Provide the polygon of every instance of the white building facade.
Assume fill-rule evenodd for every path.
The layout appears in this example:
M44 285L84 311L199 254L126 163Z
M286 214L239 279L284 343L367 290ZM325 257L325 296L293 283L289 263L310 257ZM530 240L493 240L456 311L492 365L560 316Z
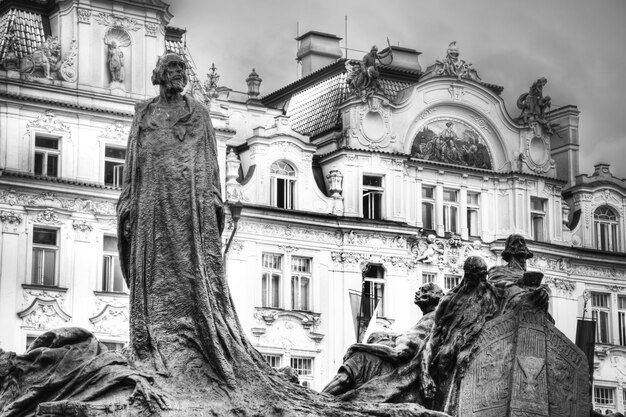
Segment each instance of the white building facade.
M231 216L224 237L227 274L240 320L250 339L274 367L291 366L298 371L302 383L319 390L333 377L349 344L354 343L375 314L378 327L402 331L421 318L412 295L423 283L434 281L447 291L459 283L466 256L482 255L490 266L498 264L505 238L514 232L525 236L534 255L528 269L543 271L551 292L550 309L558 327L574 341L578 316L597 320L594 366L594 409L624 411L626 364L626 184L601 163L590 177L578 173L578 109L569 105L549 113L558 136L537 123L525 124L508 113L498 87L471 76L451 77L432 65L422 72L417 51L393 46L394 62L379 69L382 90L366 97L348 94L346 65L336 36L312 31L298 39L304 77L263 98L257 93L260 79L254 70L248 79L248 91L243 93L215 85L201 86L192 67L189 93L208 103L216 129L225 200L229 206L242 205L241 218L235 223ZM128 342L128 296L117 264L115 207L134 102L156 94L148 76L164 49L183 50L180 30L166 26L171 16L162 1L93 1L87 4L52 0L21 6L14 2L0 10L2 68L0 72L0 219L0 349L22 352L37 335L61 325L87 328L114 349ZM112 57L124 63L120 66L110 65Z

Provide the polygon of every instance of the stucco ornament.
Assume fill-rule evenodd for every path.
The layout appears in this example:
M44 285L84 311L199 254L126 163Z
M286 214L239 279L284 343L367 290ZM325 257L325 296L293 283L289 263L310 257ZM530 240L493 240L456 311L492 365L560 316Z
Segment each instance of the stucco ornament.
M347 60L345 65L347 74L346 77L346 82L350 92L360 98L364 101L374 93L385 94L383 89L379 81L380 74L378 68L379 64L383 63L383 59L390 58L385 64L388 65L393 61L393 53L391 47L379 54L377 46L374 45L369 52L365 54L363 58L360 62Z
M535 122L542 126L547 134L552 134L552 128L550 122L547 117L547 112L549 111L551 104L551 100L550 96L543 97L543 88L547 82L547 78L541 77L531 85L529 92L521 94L517 101L518 108L522 110L520 117L525 125Z
M472 68L472 64L465 61L459 58L459 50L455 40L449 44L444 60L436 60L435 64L434 75L439 76L446 76L455 77L459 80L463 79L480 80L476 70Z

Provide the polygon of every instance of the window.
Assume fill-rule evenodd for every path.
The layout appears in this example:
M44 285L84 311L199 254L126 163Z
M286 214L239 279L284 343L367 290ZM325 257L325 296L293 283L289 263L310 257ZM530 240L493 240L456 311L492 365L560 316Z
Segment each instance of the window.
M457 286L459 283L461 278L460 276L452 275L445 275L444 278L444 286L446 290L450 290Z
M626 347L626 296L622 295L617 296L617 327L619 334L619 344Z
M594 401L596 405L607 406L615 406L614 397L614 388L594 387Z
M127 288L122 273L119 258L117 244L117 238L113 236L107 236L105 235L103 239L103 255L102 278L100 290L106 292L127 292Z
M119 188L122 186L123 172L126 150L122 148L118 148L106 146L105 149L104 176L104 184Z
M304 386L310 387L313 379L313 358L295 357L291 357L290 365L299 376L300 384Z
M468 236L480 236L479 223L480 193L474 192L467 192L467 218Z
M291 282L291 298L292 304L291 308L294 310L310 310L310 305L309 301L310 297L311 267L311 258L296 257L294 256L291 260L291 267L292 271Z
M282 357L281 355L267 354L262 354L264 359L265 359L272 368L277 369L281 368Z
M36 340L38 336L27 336L26 339L26 348L25 350L27 351L35 340Z
M295 183L296 173L293 167L285 161L278 161L271 164L270 177L270 193L271 205L275 207L287 209L295 209L294 203Z
M361 317L372 317L374 311L377 305L379 305L377 314L380 316L384 316L384 287L385 283L383 266L377 265L371 265L370 263L367 267L363 275L361 306Z
M37 285L56 286L58 249L58 230L35 227L33 231L32 266L32 272L31 283Z
M619 229L617 216L613 210L605 205L595 210L594 215L595 247L600 250L609 251L615 251L619 250Z
M382 219L382 210L383 192L382 177L378 176L363 175L363 218L378 220Z
M51 177L59 177L59 172L60 153L59 144L59 138L54 138L36 135L35 140L34 171L35 175Z
M535 197L531 197L531 232L533 240L538 241L546 241L546 227L545 223L546 211L546 206L547 200Z
M592 317L596 322L596 343L610 343L610 324L609 320L610 308L610 294L592 293L591 301L592 311Z
M459 205L458 200L458 191L452 190L448 190L444 189L443 194L443 203L444 231L451 233L458 233L458 209Z
M283 265L283 256L279 254L263 253L262 256L262 306L265 307L280 308L280 289L282 277Z
M437 274L433 273L422 273L422 283L423 285L429 283L436 283L436 280Z
M424 229L433 230L435 229L434 216L434 209L435 205L434 194L434 187L430 186L422 186L422 224Z

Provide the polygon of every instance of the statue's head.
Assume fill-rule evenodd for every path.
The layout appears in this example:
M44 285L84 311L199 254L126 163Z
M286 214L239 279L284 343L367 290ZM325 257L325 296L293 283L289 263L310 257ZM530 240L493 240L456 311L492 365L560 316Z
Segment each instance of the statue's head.
M425 284L421 286L415 294L415 302L425 314L433 310L439 303L444 294L443 291L437 284L431 282Z
M456 61L458 59L459 53L459 49L457 45L456 46L456 41L454 41L449 44L447 51L447 57L452 59Z
M154 70L151 78L153 85L158 85L163 86L167 89L173 89L177 91L182 92L188 81L187 72L186 74L187 65L183 58L174 52L169 51L160 57Z
M525 239L523 236L516 234L512 234L506 239L504 251L502 253L502 259L509 263L513 257L519 261L525 260L533 257L533 253L528 250Z
M478 256L469 256L464 263L464 281L466 285L473 286L477 285L481 281L485 281L487 276L487 265L485 261L482 257Z
M372 53L377 53L378 51L378 47L375 45L373 45L370 51Z

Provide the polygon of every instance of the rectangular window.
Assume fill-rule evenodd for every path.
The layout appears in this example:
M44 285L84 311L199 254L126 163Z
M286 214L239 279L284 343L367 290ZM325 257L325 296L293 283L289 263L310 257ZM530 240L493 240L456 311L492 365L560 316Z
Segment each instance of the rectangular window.
M626 347L626 296L621 295L617 297L617 325L619 333L619 344Z
M383 188L382 183L382 177L378 176L373 176L363 175L363 196L362 200L363 206L363 218L370 219L378 220L382 219Z
M480 236L479 223L480 196L480 193L474 192L467 192L467 218L468 236Z
M444 231L451 233L458 233L458 212L459 208L458 199L458 191L452 190L443 190L443 201Z
M614 388L594 387L594 400L595 404L599 405L608 406L615 406L614 395Z
M281 355L267 354L263 354L264 359L267 361L272 368L277 369L281 368L282 357Z
M423 285L429 283L435 283L436 281L437 274L433 273L422 273L422 283Z
M290 209L294 209L295 180L287 178L272 177L271 181L270 190L272 205L279 208Z
M105 149L104 176L104 181L105 185L121 188L122 184L124 163L125 162L126 150L122 148L119 148L106 146Z
M100 290L106 292L127 292L128 290L122 274L117 245L117 238L113 236L103 236L103 265L101 285Z
M35 176L36 175L51 177L59 177L59 172L60 153L59 146L59 138L53 138L36 135L35 140L34 169Z
M535 197L531 197L531 233L534 241L546 241L546 208L547 200Z
M434 194L434 187L428 186L422 186L422 224L424 229L433 230L435 229L434 216L434 209L435 205Z
M455 287L459 284L461 278L460 276L452 275L445 275L444 278L444 286L446 290L450 290Z
M279 254L263 253L262 256L262 307L280 308L280 289L282 277L283 265L283 256Z
M610 343L610 323L609 319L610 311L610 294L592 293L591 303L592 309L592 317L596 322L596 343Z
M310 387L313 380L313 358L291 357L290 365L299 376L300 384L304 386Z
M33 231L32 264L32 272L31 283L35 285L40 285L53 286L57 285L57 271L58 245L58 230L35 227Z
M104 346L105 345L110 352L121 352L124 347L124 343L116 342L101 342Z
M379 265L368 265L363 277L362 289L361 312L361 317L372 317L373 313L378 305L378 316L384 316L384 288L385 284L384 275L384 269Z
M292 259L291 293L292 307L293 310L299 310L310 311L310 294L311 272L311 258L295 257L295 255Z

